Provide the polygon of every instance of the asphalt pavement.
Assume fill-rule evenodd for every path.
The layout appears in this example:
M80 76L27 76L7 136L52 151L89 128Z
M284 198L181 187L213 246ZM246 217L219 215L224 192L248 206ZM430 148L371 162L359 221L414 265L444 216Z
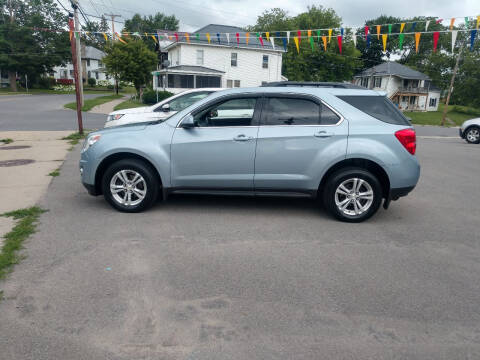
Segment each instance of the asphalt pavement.
M78 129L76 112L62 107L67 103L75 101L75 94L37 94L35 95L4 95L0 96L0 131L10 131L14 130L27 131L77 130ZM89 129L94 129L103 128L106 119L105 115L83 112L83 120L84 128ZM86 94L85 99L101 96L105 94Z
M333 220L314 201L289 199L175 196L142 214L125 214L113 211L102 198L89 196L80 184L77 164L79 148L70 154L40 205L50 211L41 216L39 231L25 243L25 258L1 286L5 299L0 302L0 359L209 359L480 359L480 253L479 240L480 146L470 146L459 139L419 139L418 154L423 171L418 186L408 197L400 199L365 223L347 224Z

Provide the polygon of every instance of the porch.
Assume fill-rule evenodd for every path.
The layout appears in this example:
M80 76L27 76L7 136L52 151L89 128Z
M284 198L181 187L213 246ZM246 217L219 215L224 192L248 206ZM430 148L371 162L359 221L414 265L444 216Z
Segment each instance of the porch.
M161 70L152 72L153 78L153 90L164 90L177 93L190 89L199 88L222 88L222 76L225 72L201 66L191 66L181 65L162 69Z
M428 95L428 89L425 93L422 88L416 88L415 90L409 89L406 91L399 90L396 94L391 97L392 102L402 111L427 111L426 106Z

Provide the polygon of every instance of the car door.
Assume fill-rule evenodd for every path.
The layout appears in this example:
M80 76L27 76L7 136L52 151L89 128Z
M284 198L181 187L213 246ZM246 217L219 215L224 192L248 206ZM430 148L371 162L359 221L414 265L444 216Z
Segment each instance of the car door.
M233 189L253 191L254 163L259 116L259 107L261 103L258 96L246 95L236 95L211 102L196 110L192 113L195 126L191 128L182 128L180 124L175 130L172 141L171 150L172 185L177 188L212 189Z
M323 103L319 98L308 95L286 94L274 94L265 96L258 135L256 152L254 184L256 192L285 190L296 192L308 192L315 191L319 185L319 175L326 166L331 162L333 158L345 156L348 136L348 125L339 114Z

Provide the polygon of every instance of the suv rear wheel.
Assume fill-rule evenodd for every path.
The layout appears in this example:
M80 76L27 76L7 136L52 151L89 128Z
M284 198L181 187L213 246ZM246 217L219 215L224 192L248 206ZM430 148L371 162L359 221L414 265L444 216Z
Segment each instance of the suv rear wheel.
M465 134L465 139L468 143L475 144L479 144L480 142L480 127L474 126L470 126L472 127L468 128Z
M147 164L141 161L133 159L124 159L116 162L109 166L103 175L102 184L103 193L106 200L115 208L120 211L127 212L139 212L148 208L154 204L158 196L159 182L154 170Z
M348 222L361 222L371 217L379 209L382 199L382 187L376 176L367 170L359 168L345 168L334 173L328 178L323 194L324 207L334 216L340 220Z

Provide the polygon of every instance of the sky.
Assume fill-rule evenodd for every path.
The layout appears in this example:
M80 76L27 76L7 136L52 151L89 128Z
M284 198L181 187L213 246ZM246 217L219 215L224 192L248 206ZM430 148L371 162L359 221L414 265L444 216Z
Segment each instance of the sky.
M480 15L480 0L382 0L325 0L321 2L308 0L279 0L271 1L249 0L108 0L79 0L81 6L87 14L98 15L106 13L119 14L123 16L116 19L121 21L132 17L135 12L145 15L161 12L169 15L174 14L180 21L180 31L193 31L211 23L238 26L242 27L255 24L257 18L264 11L276 7L284 9L292 16L305 11L309 5L321 5L327 8L333 8L342 19L344 27L361 26L366 20L375 18L381 15L386 15L406 18L416 16L435 16L446 19L453 17L475 16ZM60 0L67 6L68 0ZM121 27L121 22L115 25Z

